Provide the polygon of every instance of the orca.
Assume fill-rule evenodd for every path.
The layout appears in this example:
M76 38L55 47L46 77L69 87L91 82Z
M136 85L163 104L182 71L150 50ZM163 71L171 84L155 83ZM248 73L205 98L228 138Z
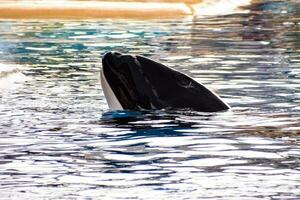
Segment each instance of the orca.
M107 52L102 59L101 82L102 88L107 101L108 105L111 110L151 110L155 109L176 110L186 109L203 112L214 112L227 110L231 107L220 99L221 98L203 85L194 80L190 77L182 73L143 56L135 56L126 54L122 54L118 52Z

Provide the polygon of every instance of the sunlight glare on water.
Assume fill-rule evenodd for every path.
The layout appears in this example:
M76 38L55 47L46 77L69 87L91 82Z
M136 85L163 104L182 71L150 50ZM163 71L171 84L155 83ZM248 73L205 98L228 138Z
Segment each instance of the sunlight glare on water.
M300 58L299 13L297 1L254 1L250 6L243 8L243 12L221 16L178 20L111 20L107 19L80 21L18 21L8 20L0 22L0 82L11 76L12 84L0 88L0 198L9 199L185 199L295 199L300 199L300 139ZM115 112L109 111L100 85L101 55L110 50L147 56L189 75L215 91L232 107L231 111L216 113L204 113L176 111L161 111L137 112L133 111Z

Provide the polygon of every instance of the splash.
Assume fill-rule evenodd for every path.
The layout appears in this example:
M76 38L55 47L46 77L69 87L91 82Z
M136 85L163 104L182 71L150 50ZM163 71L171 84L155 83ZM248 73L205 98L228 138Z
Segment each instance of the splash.
M21 68L22 67L14 64L6 64L0 63L0 90L2 89L6 89L13 88L17 87L18 83L21 83L29 79L26 77L23 73L22 75Z

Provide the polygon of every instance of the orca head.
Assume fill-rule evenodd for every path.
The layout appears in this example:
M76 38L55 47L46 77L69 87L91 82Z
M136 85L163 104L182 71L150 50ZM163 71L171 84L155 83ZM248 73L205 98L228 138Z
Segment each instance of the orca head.
M201 84L184 74L170 68L164 65L142 56L134 56L123 54L116 52L108 52L103 57L102 62L103 66L101 76L102 87L110 109L117 110L131 110L164 109L189 109L204 112L212 112L221 111L229 109L229 106L225 103L214 93Z

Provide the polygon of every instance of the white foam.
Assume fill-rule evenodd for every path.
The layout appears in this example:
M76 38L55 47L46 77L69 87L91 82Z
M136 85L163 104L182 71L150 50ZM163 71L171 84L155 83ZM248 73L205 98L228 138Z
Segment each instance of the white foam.
M22 69L22 67L16 64L2 63L0 63L0 90L5 89L14 89L20 84L17 84L25 81L29 79L28 77L21 73Z

